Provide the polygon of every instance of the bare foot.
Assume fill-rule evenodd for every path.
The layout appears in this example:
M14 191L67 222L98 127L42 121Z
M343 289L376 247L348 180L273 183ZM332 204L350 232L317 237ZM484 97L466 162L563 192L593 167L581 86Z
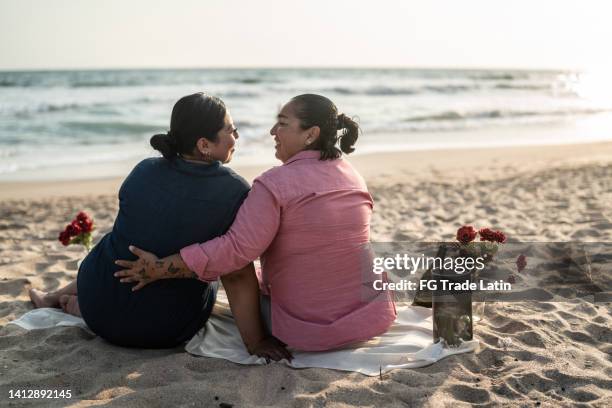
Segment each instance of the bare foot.
M32 302L36 308L55 308L59 307L59 297L56 295L32 288L29 291L29 295Z
M78 297L74 295L62 295L59 302L61 307L64 311L64 312L78 317L82 317L81 316L80 310L78 302Z

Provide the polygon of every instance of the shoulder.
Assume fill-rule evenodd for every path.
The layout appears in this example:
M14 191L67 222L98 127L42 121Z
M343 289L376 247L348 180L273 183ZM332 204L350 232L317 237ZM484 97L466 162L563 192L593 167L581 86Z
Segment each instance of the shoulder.
M336 159L334 160L301 160L285 165L274 167L268 170L255 179L254 185L258 183L265 185L268 189L281 195L294 195L302 192L323 191L329 189L358 189L367 190L366 184L363 178L351 164L346 159Z
M362 175L358 172L348 160L344 158L339 159L335 160L339 169L344 173L359 187L367 190L367 186L365 180Z
M169 165L168 160L160 157L154 157L145 159L136 164L126 179L126 181L130 180L136 177L141 177L146 175L160 170L164 168L168 169Z
M141 161L137 164L132 171L132 173L137 172L141 172L153 170L158 169L168 169L170 166L170 161L162 157L151 157L153 158L148 158Z
M220 169L222 169L227 180L228 185L232 188L237 190L240 194L244 194L250 190L250 184L241 176L232 169L225 166L221 166Z
M285 180L292 180L296 181L291 175L291 169L287 166L276 166L267 170L260 175L254 179L253 186L260 185L265 186L268 190L276 195L277 193L282 192L285 188Z
M169 168L169 161L160 157L155 157L153 158L148 158L141 161L137 164L135 166L124 180L120 189L120 195L121 197L129 185L131 188L144 182L152 178L155 178L159 172Z
M267 170L254 180L265 183L272 182L281 179L285 176L286 170L289 168L286 166L276 166Z

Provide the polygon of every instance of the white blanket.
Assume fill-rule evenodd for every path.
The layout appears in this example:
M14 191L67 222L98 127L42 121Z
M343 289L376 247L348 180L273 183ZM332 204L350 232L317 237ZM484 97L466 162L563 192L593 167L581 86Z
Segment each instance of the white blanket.
M40 308L29 311L16 320L9 322L9 324L15 324L27 330L40 329L62 326L71 326L80 327L92 333L82 318L77 317L64 313L61 309L49 308Z
M416 368L426 366L448 356L477 350L478 340L467 341L459 347L453 348L443 347L442 343L432 344L432 317L430 309L419 307L399 306L397 319L389 331L383 335L372 340L339 350L324 352L304 352L292 351L294 358L291 362L283 360L284 364L296 368L316 367L358 372L370 376L374 376L399 368ZM214 311L207 323L191 340L186 346L186 351L194 355L224 359L241 364L266 364L266 360L251 355L246 351L230 311L224 291L220 289ZM22 327L28 330L48 328L58 326L77 326L89 330L82 319L62 313L59 309L40 308L30 311L11 323Z

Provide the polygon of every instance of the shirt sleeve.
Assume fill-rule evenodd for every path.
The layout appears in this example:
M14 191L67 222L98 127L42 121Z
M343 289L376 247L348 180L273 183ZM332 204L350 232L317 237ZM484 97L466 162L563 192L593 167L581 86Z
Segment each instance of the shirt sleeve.
M279 201L268 187L261 180L256 179L250 192L240 208L232 225L226 234L201 244L194 244L181 249L180 254L183 260L190 269L196 273L202 281L213 281L221 276L242 268L259 257L267 248L275 237L279 227L281 210Z

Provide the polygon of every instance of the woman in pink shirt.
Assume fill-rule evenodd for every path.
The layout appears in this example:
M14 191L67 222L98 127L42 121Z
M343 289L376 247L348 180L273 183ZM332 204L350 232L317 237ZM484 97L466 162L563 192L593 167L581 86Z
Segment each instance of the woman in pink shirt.
M132 252L138 257L135 261L118 260L117 264L129 268L114 274L124 282L138 282L132 290L137 290L154 280L179 277L196 278L209 282L243 267L260 257L262 269L258 275L263 303L269 302L272 334L293 349L308 351L329 350L348 344L370 339L385 332L397 316L390 292L373 290L372 283L377 277L371 270L370 254L367 248L373 203L364 180L341 154L353 152L360 128L352 119L338 112L336 106L328 99L320 95L306 94L295 97L282 108L270 132L276 143L276 157L284 163L267 171L254 180L252 188L240 209L232 226L226 234L204 243L185 247L177 254L161 259L150 253L131 247Z

